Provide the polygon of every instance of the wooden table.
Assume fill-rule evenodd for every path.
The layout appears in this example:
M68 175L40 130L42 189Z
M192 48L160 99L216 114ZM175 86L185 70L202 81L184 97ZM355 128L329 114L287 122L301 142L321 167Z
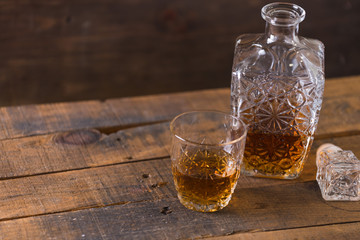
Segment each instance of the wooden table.
M190 238L255 239L342 239L360 239L360 202L327 202L322 199L315 177L315 150L322 143L331 142L360 156L360 76L327 80L324 101L316 137L310 157L300 178L295 180L277 180L241 177L230 204L224 209L215 213L199 213L188 210L179 203L173 184L169 156L169 120L181 112L197 109L208 109L229 110L229 89L221 89L142 97L68 103L6 107L0 109L0 159L0 239L186 239Z

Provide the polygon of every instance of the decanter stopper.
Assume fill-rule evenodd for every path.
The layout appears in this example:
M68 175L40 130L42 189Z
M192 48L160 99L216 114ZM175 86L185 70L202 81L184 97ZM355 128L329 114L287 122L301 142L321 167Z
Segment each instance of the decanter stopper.
M321 190L322 196L325 200L332 201L356 201L360 200L360 162L351 151L345 151L335 145L327 143L320 146L317 151L316 161L317 167L317 174L316 179Z

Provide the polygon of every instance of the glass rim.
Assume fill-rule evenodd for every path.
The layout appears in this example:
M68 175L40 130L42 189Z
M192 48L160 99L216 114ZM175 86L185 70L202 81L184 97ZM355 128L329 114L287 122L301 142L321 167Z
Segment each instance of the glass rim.
M230 145L240 141L246 137L247 131L247 126L240 118L236 117L235 116L228 113L216 110L196 110L194 111L190 111L179 114L172 119L170 123L170 130L173 136L182 141L194 145L200 146L219 147ZM193 114L196 113L212 113L221 114L224 116L228 116L238 121L243 129L244 130L240 137L237 138L233 140L218 144L213 144L201 143L189 140L177 134L174 128L174 124L176 120L185 115Z
M305 18L306 13L304 9L300 6L296 4L292 3L282 2L274 2L266 5L261 9L261 15L264 20L276 26L292 26L298 24L304 20ZM280 11L286 11L290 14L289 18L283 19L277 17L273 14Z

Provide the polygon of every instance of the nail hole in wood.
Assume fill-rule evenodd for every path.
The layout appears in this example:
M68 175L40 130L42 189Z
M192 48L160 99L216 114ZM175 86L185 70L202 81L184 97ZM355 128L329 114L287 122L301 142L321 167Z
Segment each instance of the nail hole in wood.
M162 214L166 215L172 213L172 211L169 206L165 206L167 207L163 207L161 211Z

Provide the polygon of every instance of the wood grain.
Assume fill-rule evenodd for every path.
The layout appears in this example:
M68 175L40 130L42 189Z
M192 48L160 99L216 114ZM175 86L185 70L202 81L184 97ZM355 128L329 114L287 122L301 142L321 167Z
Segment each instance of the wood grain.
M0 139L15 138L73 130L92 128L97 128L105 133L114 132L120 129L155 122L168 121L179 113L186 111L202 109L220 109L225 111L229 109L229 89L221 89L219 90L206 90L186 93L182 93L167 95L160 95L132 98L124 98L116 100L109 100L105 102L93 101L70 103L63 103L7 107L0 108ZM211 105L207 104L212 101Z
M88 129L29 137L4 140L0 140L0 150L2 153L0 156L0 179L4 179L25 176L87 168L101 166L151 159L168 157L171 139L171 135L169 129L169 122L156 124L126 129L108 135L95 130ZM359 135L351 136L350 137L332 138L320 138L313 143L311 159L315 159L315 150L319 147L321 143L330 142L337 144L345 149L350 149L356 152L359 148L357 137ZM329 127L328 130L334 129ZM343 126L350 127L345 124Z
M45 142L38 146L32 144L31 149L39 149L35 153L25 153L21 161L16 161L16 157L7 162L14 164L2 170L2 175L12 171L11 178L0 181L0 219L9 219L28 216L58 212L123 203L132 203L145 200L164 199L176 196L175 190L172 184L172 177L169 158L159 159L162 154L167 154L169 142L164 145L157 145L152 149L151 143L163 142L160 138L167 137L160 131L156 141L152 140L143 141L139 140L139 136L146 139L153 135L143 131L146 127L142 127L132 137L129 131L118 136L123 140L123 145L136 146L122 149L118 146L103 142L97 146L81 145L64 145L60 151L55 150L47 146ZM309 160L301 177L293 181L276 180L256 178L241 178L237 188L259 188L269 186L296 184L304 182L314 181L316 169L315 162L315 154L316 148L313 148ZM336 138L333 143L345 149L352 149L356 155L360 155L360 149L357 148L360 136L352 136L348 137ZM146 158L147 152L136 151L143 148L154 153L153 160ZM21 176L22 167L28 167L28 176ZM315 141L315 147L325 141ZM152 184L167 183L160 187ZM149 174L149 178L143 177L143 174ZM128 154L135 157L129 159ZM21 173L15 178L17 171ZM55 168L56 172L50 174ZM128 139L123 137L129 135Z
M102 126L113 126L118 124L118 118L107 105L97 101L85 101L87 102L65 103L19 106L15 107L6 107L0 108L0 139L4 139L28 136L39 135L54 132L97 127Z
M343 96L359 96L360 84L360 76L346 76L348 77L336 78L330 78L332 79L326 78L325 84L324 97L325 98L331 98Z
M3 153L0 157L0 178L2 179L56 172L110 165L122 163L149 159L169 157L169 153L170 135L168 122L167 123L129 129L118 132L114 134L106 135L96 131L86 130L54 134L7 140L0 141L0 148ZM86 135L96 133L94 142L85 143ZM75 138L80 140L77 145Z
M309 159L300 178L292 181L241 177L230 205L223 210L212 214L197 213L186 209L177 200L172 178L169 155L170 137L168 120L180 112L195 109L228 109L229 89L219 89L132 98L113 99L102 102L98 101L36 105L18 107L0 108L0 122L1 127L0 154L0 239L115 239L122 238L145 239L181 239L223 236L249 238L276 238L297 237L301 235L317 238L324 236L356 237L357 232L350 233L360 222L360 202L327 202L322 199L315 177L315 151L322 143L331 142L360 156L359 109L360 76L328 81L318 130Z
M242 233L225 236L210 238L212 240L234 240L232 239L241 240L260 240L264 239L271 240L283 240L294 239L301 240L310 239L314 240L331 239L347 239L352 240L359 239L360 235L360 222L354 222L356 223L335 224L323 226L318 226L302 228L294 229L283 230L263 232Z
M170 94L146 96L131 98L111 99L104 102L94 101L33 105L13 107L6 107L0 108L0 139L14 138L89 128L97 128L106 133L113 132L128 127L164 121L168 121L181 112L202 109L213 109L225 111L229 111L230 99L230 93L229 89L217 89L215 90L207 90ZM337 133L359 131L359 108L360 76L353 77L334 79L330 81L326 81L323 108L321 114L317 134L324 134L328 138L330 133L335 132ZM348 119L344 119L338 116L346 117Z
M12 219L60 212L71 211L87 208L100 207L117 204L127 204L137 202L171 198L176 198L176 192L172 182L172 178L169 159L155 160L129 164L114 165L110 166L57 173L14 179L4 180L0 182L0 220L8 220ZM149 177L144 177L145 173Z
M360 96L352 96L350 97L339 98L331 99L326 99L324 100L321 112L317 132L316 130L315 136L319 138L325 138L329 137L355 134L360 134L360 108L357 107L360 106Z
M135 203L109 206L48 215L31 217L0 222L0 235L14 238L58 238L79 239L83 236L93 239L105 238L160 239L184 239L200 237L222 236L241 232L247 232L266 231L293 228L300 228L309 226L326 225L360 221L360 202L351 203L340 202L329 204L322 199L316 182L301 183L257 188L242 188L236 189L233 198L228 207L221 211L209 214L195 212L185 209L176 198L157 200L143 201ZM162 213L163 207L167 207L173 211L167 214Z

